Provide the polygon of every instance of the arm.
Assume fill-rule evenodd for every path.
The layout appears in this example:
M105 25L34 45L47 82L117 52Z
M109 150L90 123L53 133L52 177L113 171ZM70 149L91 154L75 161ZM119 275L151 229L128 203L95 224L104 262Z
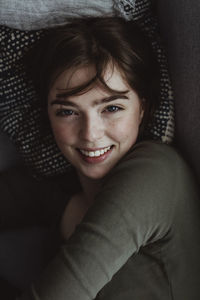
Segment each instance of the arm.
M169 229L173 218L173 212L175 199L172 185L176 180L176 166L177 156L174 151L167 147L158 145L151 143L141 143L136 146L131 158L118 164L107 177L103 189L99 194L93 207L90 209L81 223L77 228L75 232L62 248L56 258L52 262L37 282L33 285L29 295L24 296L23 300L27 300L31 299L38 300L62 300L66 299L75 300L81 299L82 300L94 299L103 286L111 280L113 276L126 262L130 256L137 252L141 247L165 236Z

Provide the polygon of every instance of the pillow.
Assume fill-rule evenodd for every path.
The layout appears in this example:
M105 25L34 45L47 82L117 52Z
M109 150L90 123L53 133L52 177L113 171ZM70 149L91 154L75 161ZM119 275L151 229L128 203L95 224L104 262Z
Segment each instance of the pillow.
M11 28L5 26L1 26L0 36L2 56L0 69L2 81L0 88L0 93L1 97L0 104L0 126L9 136L16 145L19 152L24 159L26 163L32 170L35 177L39 177L43 176L48 177L64 173L70 165L61 153L56 144L51 130L43 132L43 125L42 112L38 98L32 83L27 76L23 65L21 59L28 49L43 36L45 30L24 31ZM151 42L160 64L161 76L160 82L161 86L161 101L160 106L155 113L155 121L147 127L146 133L150 138L160 140L166 143L171 143L173 139L174 129L174 106L170 81L167 69L166 58L158 36L158 28L157 23L151 12L150 1L147 0L125 1L116 1L114 7L115 13L126 18L135 20L141 28L148 36Z
M12 27L16 29L27 30L36 30L53 26L66 23L66 19L69 18L81 16L94 16L109 15L113 14L113 0L100 0L96 1L80 0L55 0L51 1L47 0L28 0L24 1L18 0L0 0L0 24L6 26Z

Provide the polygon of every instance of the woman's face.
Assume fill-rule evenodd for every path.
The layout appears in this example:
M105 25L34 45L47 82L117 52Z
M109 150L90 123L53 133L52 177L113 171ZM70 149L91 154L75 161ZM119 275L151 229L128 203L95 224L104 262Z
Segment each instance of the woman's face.
M115 93L111 93L101 86L97 84L90 90L81 95L74 95L67 98L66 97L58 98L57 94L62 93L61 89L71 88L84 83L93 77L94 71L92 67L78 69L74 72L64 71L56 80L51 87L48 96L48 113L54 136L58 146L65 157L76 169L79 174L94 179L99 179L105 176L124 155L126 154L136 141L140 124L142 119L143 113L140 100L136 93L126 84L116 67L113 71L109 68L106 70L104 78L107 85L114 90L119 91L128 91L122 95Z

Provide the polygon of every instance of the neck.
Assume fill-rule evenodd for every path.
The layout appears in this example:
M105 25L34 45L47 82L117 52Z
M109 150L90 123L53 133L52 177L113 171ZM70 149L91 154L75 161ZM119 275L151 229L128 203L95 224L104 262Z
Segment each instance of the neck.
M81 185L83 193L83 195L85 199L88 204L92 204L96 195L100 189L101 184L101 180L99 179L92 179L85 176L79 173L78 174L78 175Z

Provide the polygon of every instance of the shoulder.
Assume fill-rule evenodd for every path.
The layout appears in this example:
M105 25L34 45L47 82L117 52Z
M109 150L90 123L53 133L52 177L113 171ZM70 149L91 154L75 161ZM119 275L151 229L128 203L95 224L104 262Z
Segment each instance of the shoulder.
M182 192L186 190L190 187L194 186L194 178L190 169L178 151L173 147L159 142L149 141L145 141L137 144L130 151L111 171L105 178L105 187L111 190L115 190L117 195L118 191L125 193L129 192L129 195L139 193L140 197L145 195L149 197L167 199L167 200L176 198L177 193L182 190Z
M118 219L123 218L127 224L131 224L132 228L137 228L140 233L143 227L147 228L144 231L153 233L156 227L158 230L156 236L162 237L168 230L173 222L174 215L178 207L177 203L179 203L181 186L184 181L180 179L178 171L180 164L184 163L181 157L173 147L159 143L146 141L139 143L133 147L129 153L112 169L110 173L106 175L101 191L98 196L99 202L105 205L110 214L113 210L118 211ZM97 211L101 210L100 204ZM178 166L176 164L178 160Z
M99 201L110 213L117 208L119 212L118 218L123 217L127 223L133 224L133 220L136 220L134 224L135 228L141 225L143 227L146 223L146 229L153 232L156 227L159 233L157 236L161 237L166 233L174 221L174 219L181 209L187 212L187 208L188 198L191 202L191 196L196 202L197 196L197 191L194 179L189 169L179 153L171 146L165 145L161 143L145 141L137 144L133 148L111 171L110 173L105 176L101 191L98 196ZM101 210L100 203L97 211Z
M169 145L164 144L160 142L150 141L142 141L144 142L137 143L123 158L112 170L109 175L112 176L118 173L125 174L126 172L130 173L129 176L134 176L139 173L147 176L147 174L152 176L161 175L161 177L166 176L166 177L170 176L174 177L176 172L180 166L187 172L186 169L188 168L186 164L181 156L175 148Z
M156 141L144 141L136 144L131 150L124 158L121 162L140 158L148 158L156 161L159 163L170 163L174 162L182 164L183 163L184 165L184 161L179 152L173 146Z

